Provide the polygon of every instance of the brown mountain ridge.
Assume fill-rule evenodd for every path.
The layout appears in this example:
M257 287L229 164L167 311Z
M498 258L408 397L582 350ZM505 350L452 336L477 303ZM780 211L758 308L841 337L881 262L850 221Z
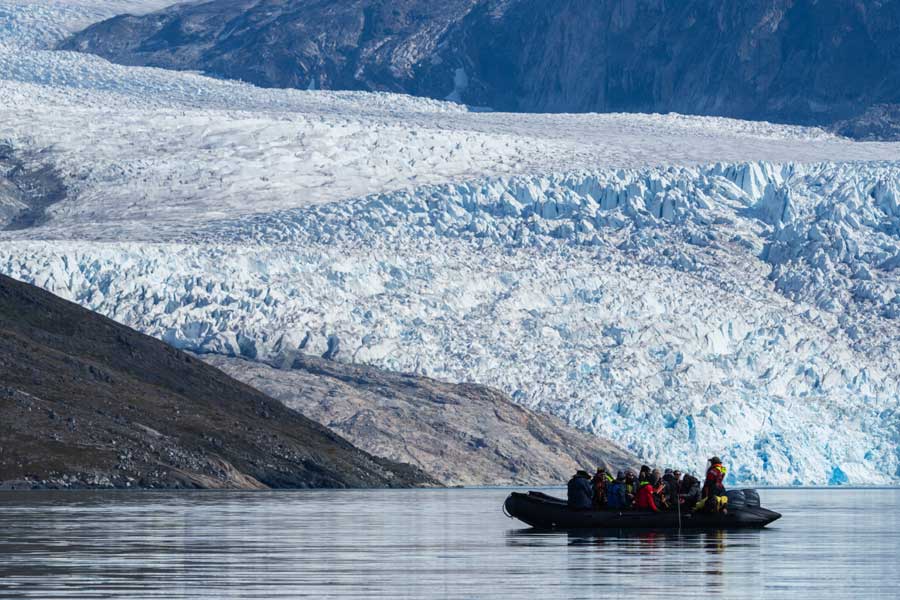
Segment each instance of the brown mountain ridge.
M435 480L417 468L378 458L358 449L337 434L216 369L157 340L134 331L37 288L0 275L0 486L10 488L83 487L222 488L399 487L436 484Z

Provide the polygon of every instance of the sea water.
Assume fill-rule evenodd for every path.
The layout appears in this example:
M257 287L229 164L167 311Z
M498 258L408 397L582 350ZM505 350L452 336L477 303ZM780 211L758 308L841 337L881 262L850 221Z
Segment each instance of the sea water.
M449 489L443 490L236 492L0 492L0 598L70 599L105 598L530 598L771 598L900 598L900 489L785 489L761 491L763 505L783 513L783 518L763 530L716 532L668 532L538 533L504 516L500 509L509 489Z

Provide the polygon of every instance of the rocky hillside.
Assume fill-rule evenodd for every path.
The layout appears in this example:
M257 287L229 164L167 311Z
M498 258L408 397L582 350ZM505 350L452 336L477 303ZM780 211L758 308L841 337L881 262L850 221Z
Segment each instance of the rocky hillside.
M264 86L398 91L515 111L579 112L583 111L676 112L823 125L855 117L874 105L900 102L900 3L881 0L851 3L810 0L763 0L752 4L714 0L616 0L601 3L571 0L453 0L448 2L356 0L337 3L318 0L217 0L185 4L143 17L122 16L94 25L63 44L65 48L95 53L121 63L203 71Z
M416 465L449 485L543 485L565 482L577 468L591 468L606 462L618 469L636 465L639 459L610 442L568 426L559 418L535 412L513 403L507 395L481 385L445 383L428 378L392 373L372 367L345 364L306 356L297 356L280 363L281 368L237 358L207 355L204 359L233 376L257 388L334 430L367 452L393 460Z
M216 488L409 486L433 483L432 479L415 468L378 459L354 447L339 436L259 392L228 377L224 373L162 343L30 286L0 275L0 487L175 487Z
M42 152L19 153L6 143L0 142L0 230L14 230L25 229L43 223L46 208L66 198L66 190L60 177L51 166L47 164Z
M863 113L846 120L835 122L831 128L837 134L863 141L878 141L883 140L900 141L900 104L879 104L872 106Z
M443 2L350 0L335 2L324 0L276 0L250 1L225 0L180 5L143 17L125 15L97 24L63 44L64 48L96 53L125 64L201 70L267 87L319 87L329 89L400 89L415 78L423 62L440 52L436 45L478 4L478 0L448 0Z

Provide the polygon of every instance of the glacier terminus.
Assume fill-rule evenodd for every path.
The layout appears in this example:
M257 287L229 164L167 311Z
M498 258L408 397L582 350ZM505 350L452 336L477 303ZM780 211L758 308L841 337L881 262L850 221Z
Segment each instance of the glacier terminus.
M266 89L192 73L112 64L96 56L53 49L66 35L122 11L151 11L167 3L100 0L1 1L0 10L0 206L0 269L184 350L263 361L299 351L457 382L472 381L502 389L523 405L560 416L572 425L618 442L651 464L702 464L710 451L729 456L731 484L897 484L900 476L900 143L852 141L816 128L673 114L512 114L471 110L460 104L386 93ZM6 185L15 164L19 174L52 175L66 190L53 203L36 208ZM28 227L13 227L17 214L40 211Z

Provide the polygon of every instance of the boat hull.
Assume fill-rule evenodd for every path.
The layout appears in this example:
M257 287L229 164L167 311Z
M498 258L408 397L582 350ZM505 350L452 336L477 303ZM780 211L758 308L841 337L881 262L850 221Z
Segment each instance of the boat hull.
M565 501L536 492L526 493L512 492L505 502L504 507L507 514L537 529L567 530L580 529L721 529L762 528L780 518L779 513L760 507L744 507L723 513L712 514L704 513L681 513L680 518L678 512L652 512L628 509L624 510L578 510L569 508Z

